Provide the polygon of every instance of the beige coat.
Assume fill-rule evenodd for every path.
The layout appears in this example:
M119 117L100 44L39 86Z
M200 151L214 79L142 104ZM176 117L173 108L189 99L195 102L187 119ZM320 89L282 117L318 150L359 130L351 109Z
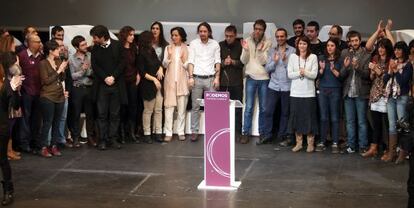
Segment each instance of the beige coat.
M178 64L175 64L177 60L176 59L176 52L175 47L177 46L171 45L167 46L165 50L164 59L163 64L166 69L164 80L164 107L170 107L177 106L177 96L184 96L189 94L188 81L188 73L186 63L188 60L188 50L187 45L183 43L180 47L181 49L179 57ZM178 69L175 67L178 66ZM177 73L174 72L177 70Z

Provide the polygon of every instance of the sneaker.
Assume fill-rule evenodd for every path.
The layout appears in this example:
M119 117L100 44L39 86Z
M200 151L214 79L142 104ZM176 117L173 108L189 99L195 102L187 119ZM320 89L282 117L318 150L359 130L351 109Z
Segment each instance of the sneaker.
M321 152L325 150L326 148L326 147L323 142L321 142L317 144L315 152L316 151L317 152Z
M355 153L355 149L351 147L347 147L346 152L346 153L350 154Z
M60 151L59 150L56 145L53 145L50 150L50 153L54 156L61 156L62 155Z
M333 143L331 147L331 152L334 154L338 154L339 153L339 149L337 143Z
M40 155L43 157L48 158L52 157L52 156L49 151L48 148L44 147L43 146L40 152Z

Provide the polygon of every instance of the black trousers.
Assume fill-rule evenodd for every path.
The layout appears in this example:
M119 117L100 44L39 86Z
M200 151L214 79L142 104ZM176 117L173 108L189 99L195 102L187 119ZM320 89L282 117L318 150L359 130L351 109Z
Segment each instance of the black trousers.
M375 144L381 145L384 143L383 142L382 138L386 138L384 134L384 129L386 133L387 131L388 133L388 127L387 129L388 123L387 113L383 113L375 111L371 111L372 123L373 136L372 137L372 143Z
M40 147L36 143L40 138L41 116L39 96L33 96L23 93L22 96L22 102L23 118L19 119L19 130L18 134L20 147L25 149L30 146L35 148Z
M110 140L114 140L117 138L120 119L120 104L121 106L120 98L120 94L119 89L115 86L111 86L101 85L98 94L97 98L98 118L98 125L100 136L99 142L102 143L108 142Z
M409 162L409 177L407 183L407 191L409 195L408 204L408 208L414 208L414 158L413 158L414 156L412 152L411 151Z
M128 82L127 81L126 86L128 101L128 105L122 105L121 112L121 120L123 124L123 125L128 126L128 124L131 129L133 126L134 130L137 126L137 124L138 116L137 118L138 110L138 86L134 83L136 82Z
M4 135L0 136L0 165L3 177L3 181L8 182L10 182L12 178L12 176L10 164L8 160L7 153L7 148L9 140L9 137L7 136L2 136Z
M240 85L236 86L222 86L220 87L220 91L228 91L230 94L230 99L233 100L238 100L241 102L243 102L243 85ZM236 135L239 134L241 134L242 122L242 108L236 108L235 113L235 127Z
M91 90L92 92L92 87L73 87L71 92L69 105L70 104L71 113L70 117L72 132L72 136L75 140L80 138L81 131L80 116L83 111L86 115L86 128L88 137L94 136L94 108L93 104Z

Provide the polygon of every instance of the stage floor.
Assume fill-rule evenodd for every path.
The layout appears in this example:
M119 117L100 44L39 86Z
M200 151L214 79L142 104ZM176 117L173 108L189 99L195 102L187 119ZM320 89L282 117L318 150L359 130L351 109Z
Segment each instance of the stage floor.
M85 207L178 208L246 208L279 207L306 208L310 207L325 208L360 207L369 208L406 207L407 196L406 185L408 174L408 162L404 165L385 164L378 159L365 159L357 154L349 155L332 155L329 150L323 153L293 153L289 150L272 145L257 146L252 142L246 145L236 144L236 180L241 180L242 184L239 190L234 192L212 191L198 191L197 186L203 179L203 157L202 140L194 144L188 140L183 142L175 140L167 144L125 144L121 150L110 149L106 151L100 151L85 146L77 150L65 149L62 157L46 159L39 156L24 154L24 160L11 162L16 193L15 203L12 207L57 207L62 208Z

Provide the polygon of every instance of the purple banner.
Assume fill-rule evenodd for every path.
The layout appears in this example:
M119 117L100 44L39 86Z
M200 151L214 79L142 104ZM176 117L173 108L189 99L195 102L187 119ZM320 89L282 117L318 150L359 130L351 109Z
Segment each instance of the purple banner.
M230 186L230 119L230 114L229 112L230 102L229 98L230 96L228 92L204 92L205 118L205 136L204 145L205 181L207 186L222 186L226 187Z

